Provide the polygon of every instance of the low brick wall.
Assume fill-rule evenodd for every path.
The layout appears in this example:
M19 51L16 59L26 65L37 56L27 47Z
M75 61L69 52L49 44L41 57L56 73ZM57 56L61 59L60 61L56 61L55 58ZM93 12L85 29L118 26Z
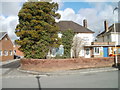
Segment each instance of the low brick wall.
M23 70L42 71L42 72L55 71L75 69L88 68L99 67L103 67L112 66L114 63L114 58L112 57L108 58L84 58L68 59L21 59L21 67L19 67Z

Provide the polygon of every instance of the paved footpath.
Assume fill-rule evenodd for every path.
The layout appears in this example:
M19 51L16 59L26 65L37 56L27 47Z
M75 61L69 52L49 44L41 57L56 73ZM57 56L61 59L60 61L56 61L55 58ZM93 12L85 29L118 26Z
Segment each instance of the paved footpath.
M37 72L29 71L19 70L19 68L17 69L14 68L9 70L1 75L3 76L1 77L8 78L12 78L19 77L17 78L22 77L35 77L36 75L43 76L61 76L68 75L83 74L90 74L100 72L104 72L117 71L117 69L115 68L109 67L105 67L107 68L95 68L87 69L73 70L62 71L54 72Z

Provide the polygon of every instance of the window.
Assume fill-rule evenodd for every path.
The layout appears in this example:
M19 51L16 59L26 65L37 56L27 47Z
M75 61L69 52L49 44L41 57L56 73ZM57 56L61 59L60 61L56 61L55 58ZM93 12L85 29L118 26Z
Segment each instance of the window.
M13 52L12 54L12 50L9 51L10 56L12 56Z
M118 48L118 54L120 54L120 48Z
M6 40L8 40L7 36L5 39Z
M8 51L6 50L4 50L4 56L8 56Z
M2 50L0 50L0 56L2 56Z
M12 51L14 52L14 55L16 55L16 50Z
M63 45L60 45L59 50L59 54L61 57L64 53L64 50Z
M100 53L100 47L94 47L94 53L95 55L99 55Z
M52 50L52 55L55 56L56 54L56 49L54 47Z
M91 54L89 53L90 49L88 47L86 50L86 55L87 55Z

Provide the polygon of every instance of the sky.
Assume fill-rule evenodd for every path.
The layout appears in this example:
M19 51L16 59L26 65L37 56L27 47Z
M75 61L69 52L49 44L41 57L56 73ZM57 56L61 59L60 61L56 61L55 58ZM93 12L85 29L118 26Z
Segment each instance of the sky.
M96 33L94 34L96 35L104 30L104 20L107 20L109 26L113 24L114 23L114 19L115 17L115 22L118 22L118 11L116 10L113 16L113 10L117 5L118 7L118 0L100 0L86 0L81 2L80 0L69 1L53 0L59 4L59 10L56 12L61 14L61 18L59 20L55 20L58 21L56 22L65 20L69 21L73 21L81 25L83 25L83 20L86 19L88 23L88 28ZM12 40L18 39L17 38L17 37L14 32L15 32L15 28L18 23L19 23L18 16L17 16L19 11L21 8L23 4L26 0L19 0L19 3L18 0L6 0L6 2L1 0L0 3L0 32L8 32L9 35Z

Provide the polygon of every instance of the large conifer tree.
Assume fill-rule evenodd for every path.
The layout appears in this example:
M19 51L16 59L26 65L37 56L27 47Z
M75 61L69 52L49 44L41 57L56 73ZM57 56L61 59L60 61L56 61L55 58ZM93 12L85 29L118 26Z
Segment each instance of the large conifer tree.
M15 41L17 42L16 43L20 45L20 48L19 48L24 54L26 59L27 58L34 58L41 59L46 58L46 56L48 52L51 47L58 47L60 44L60 38L58 38L58 32L59 28L56 26L55 21L56 17L58 20L60 17L61 16L57 13L56 12L58 9L58 4L53 2L54 3L46 2L25 2L23 5L23 6L19 12L18 16L19 18L19 23L16 27L16 33L19 38L20 36L20 39Z

